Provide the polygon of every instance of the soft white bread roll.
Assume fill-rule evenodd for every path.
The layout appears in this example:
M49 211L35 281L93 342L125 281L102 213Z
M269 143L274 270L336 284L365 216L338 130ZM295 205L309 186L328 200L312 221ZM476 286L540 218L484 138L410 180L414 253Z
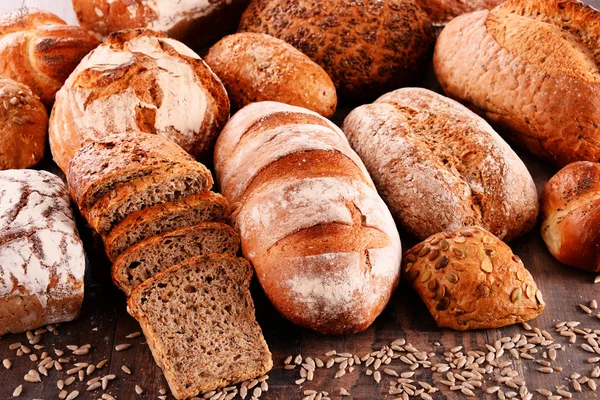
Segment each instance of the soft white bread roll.
M241 236L243 253L253 264L260 282L272 303L284 316L300 326L311 328L323 333L340 334L365 330L383 310L397 284L400 272L401 246L398 232L391 214L378 194L362 162L350 147L342 131L328 120L309 110L274 102L260 102L246 106L231 119L219 137L215 151L215 169L223 194L235 208L232 219Z

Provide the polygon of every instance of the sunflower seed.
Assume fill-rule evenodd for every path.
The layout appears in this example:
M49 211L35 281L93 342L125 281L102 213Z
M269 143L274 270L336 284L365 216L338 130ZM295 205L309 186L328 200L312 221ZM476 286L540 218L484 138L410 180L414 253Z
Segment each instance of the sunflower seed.
M72 392L66 397L66 400L72 400L79 396L79 391L76 390Z
M143 389L138 385L135 385L135 392L139 395L143 394L144 393Z
M14 390L12 394L13 397L19 397L21 394L23 389L23 385L22 384L18 386L14 389Z
M141 336L141 332L137 331L132 333L131 333L126 336L126 339L133 339Z
M130 348L131 346L131 344L127 343L123 343L125 344L120 344L114 347L117 352L124 351Z
M131 375L132 373L130 369L130 368L125 365L124 364L121 368L123 372L127 373L125 374Z
M373 375L375 381L378 383L381 381L381 373L379 371L375 371Z

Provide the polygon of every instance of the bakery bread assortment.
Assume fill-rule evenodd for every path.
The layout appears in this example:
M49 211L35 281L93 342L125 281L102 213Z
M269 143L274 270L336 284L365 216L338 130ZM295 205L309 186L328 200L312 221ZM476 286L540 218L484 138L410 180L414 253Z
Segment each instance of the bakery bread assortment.
M510 241L530 231L536 223L538 211L538 198L534 181L523 163L509 146L483 119L452 100L425 89L405 88L384 95L372 104L364 105L352 111L344 121L343 128L352 146L361 158L372 176L379 192L390 208L395 218L416 237L422 240L441 231L456 229L462 226L479 225L503 240Z
M48 324L71 321L79 315L84 293L85 254L74 221L67 190L62 180L49 172L29 170L0 170L0 335L21 332Z
M489 232L479 227L467 227L456 230L438 233L413 247L404 255L402 271L406 279L421 297L438 326L459 330L496 328L533 319L541 313L545 304L541 293L528 270L524 266L520 258L512 253L509 247Z
M46 146L48 125L48 114L39 97L32 93L29 87L7 78L0 78L0 170L29 168L35 165L43 158Z
M350 147L342 131L332 123L318 114L305 109L275 102L259 102L247 106L234 115L219 136L215 150L215 170L223 194L233 206L232 220L235 228L240 232L243 254L253 265L264 291L277 310L295 324L329 334L341 334L361 331L367 328L385 307L399 279L401 254L400 238L391 214L377 193L365 167Z
M582 161L570 164L562 169L549 180L544 188L541 200L542 221L541 228L541 234L551 254L562 263L575 267L596 272L600 271L600 235L598 231L598 224L600 216L600 163Z
M240 22L239 31L266 33L286 41L303 52L324 69L331 77L337 88L339 97L357 99L371 98L402 86L416 83L429 62L435 39L431 23L424 11L412 1L396 0L379 1L375 0L354 1L336 0L318 2L311 0L252 0Z
M208 52L205 61L225 85L233 107L239 109L253 102L268 101L276 101L309 109L329 118L336 112L337 100L336 89L331 79L323 69L294 47L279 39L265 34L244 32L228 36L216 43Z
M47 107L51 107L54 102L56 92L60 89L67 78L84 56L100 44L97 37L81 27L68 25L61 19L52 13L32 8L23 8L0 17L0 75L14 80L29 86L33 93L37 95Z
M108 135L137 130L166 137L174 141L199 160L205 158L211 153L216 136L229 117L229 101L222 83L198 55L181 43L162 34L148 30L138 29L114 33L100 46L83 59L57 94L50 120L50 145L55 162L65 171L72 156L85 142L98 140Z
M442 32L437 42L434 57L435 72L445 93L467 105L504 130L507 138L538 156L560 166L576 161L600 161L600 87L597 70L600 38L600 12L577 0L510 0L490 11L481 11L461 16L451 21Z
M424 10L435 25L443 25L459 15L469 13L480 10L491 9L504 2L506 0L415 0L416 3Z

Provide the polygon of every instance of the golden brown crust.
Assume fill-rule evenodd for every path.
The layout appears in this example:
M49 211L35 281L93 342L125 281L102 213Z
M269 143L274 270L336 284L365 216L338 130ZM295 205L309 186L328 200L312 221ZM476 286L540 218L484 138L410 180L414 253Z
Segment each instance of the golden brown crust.
M485 9L491 9L504 2L506 0L414 0L428 15L434 24L439 25L443 25L459 15Z
M542 311L545 304L534 280L518 256L514 255L509 247L486 230L478 227L468 227L449 232L437 233L406 252L403 261L403 275L420 296L439 326L459 330L496 328L529 320L537 317Z
M335 87L331 79L323 69L298 50L281 40L265 34L245 32L227 36L215 44L210 50L205 58L206 62L221 80L226 88L232 104L238 109L253 102L271 100L307 108L327 117L331 117L336 112L337 100Z
M352 1L339 0L329 1L299 0L253 0L243 15L238 31L262 32L286 41L307 55L330 75L338 90L339 98L350 97L357 99L370 98L415 81L429 60L435 40L431 24L425 13L414 2L397 0L383 1L368 0Z

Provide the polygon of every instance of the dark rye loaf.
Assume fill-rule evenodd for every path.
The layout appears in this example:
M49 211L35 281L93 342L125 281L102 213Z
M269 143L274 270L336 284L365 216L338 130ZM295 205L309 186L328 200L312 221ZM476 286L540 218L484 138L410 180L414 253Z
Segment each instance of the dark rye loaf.
M162 369L173 395L177 399L189 398L222 387L238 383L264 374L272 368L272 357L254 315L255 311L249 288L253 272L251 266L246 260L228 255L209 255L189 259L162 272L141 284L128 299L128 309L130 314L139 321L155 360Z

